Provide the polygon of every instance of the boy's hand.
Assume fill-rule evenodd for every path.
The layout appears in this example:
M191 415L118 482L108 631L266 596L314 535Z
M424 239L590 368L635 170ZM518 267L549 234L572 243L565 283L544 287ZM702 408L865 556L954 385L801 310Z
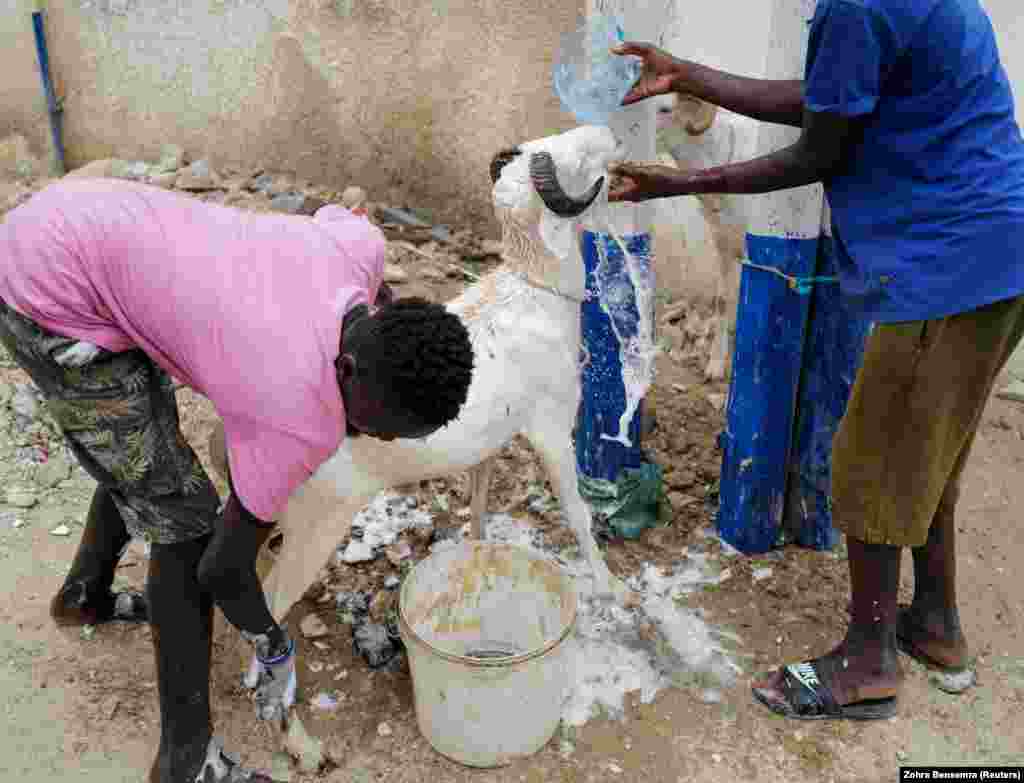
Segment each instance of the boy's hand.
M622 105L627 106L657 95L669 94L678 91L678 83L683 62L664 51L647 43L625 42L611 49L614 54L623 55L633 55L641 58L643 62L643 70L636 83L622 100Z
M681 172L671 167L658 165L622 163L612 167L610 171L612 178L608 198L609 202L637 202L651 199L687 195L680 177Z

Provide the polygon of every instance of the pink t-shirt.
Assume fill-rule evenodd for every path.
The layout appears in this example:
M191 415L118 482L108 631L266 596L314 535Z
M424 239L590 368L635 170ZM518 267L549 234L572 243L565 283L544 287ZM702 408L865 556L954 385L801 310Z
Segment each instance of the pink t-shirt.
M345 434L344 412L333 363L338 354L341 320L351 307L374 301L382 279L385 243L382 233L367 220L337 206L325 206L312 217L256 214L125 181L80 179L57 182L8 214L0 227L0 299L52 332L94 343L114 352L140 347L160 366L210 399L224 422L232 479L242 504L253 514L266 521L277 519L292 492L337 449Z

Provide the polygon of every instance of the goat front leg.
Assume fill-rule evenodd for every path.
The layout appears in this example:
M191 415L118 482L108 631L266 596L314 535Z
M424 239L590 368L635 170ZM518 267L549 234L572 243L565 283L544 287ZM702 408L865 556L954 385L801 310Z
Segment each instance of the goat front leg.
M471 517L471 538L475 540L485 540L486 531L484 521L490 484L494 468L494 458L488 458L470 470L471 501L470 505Z
M551 416L542 428L534 429L526 435L540 455L556 490L566 517L577 539L577 543L593 574L595 595L612 598L628 603L636 598L621 579L611 573L598 547L592 531L592 518L590 510L579 492L577 466L570 428L556 424L558 416Z

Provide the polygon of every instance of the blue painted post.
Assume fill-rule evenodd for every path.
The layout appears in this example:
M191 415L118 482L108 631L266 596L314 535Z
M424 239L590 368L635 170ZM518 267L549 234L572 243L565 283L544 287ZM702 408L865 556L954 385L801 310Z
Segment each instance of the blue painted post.
M832 440L844 413L861 360L870 322L851 314L843 305L838 286L834 284L814 286L810 304L809 321L803 355L794 446L790 463L789 487L782 536L783 542L821 550L831 549L839 538L833 526L830 507L831 459ZM836 272L834 244L830 234L826 210L815 275L834 276Z
M790 279L814 277L823 203L822 188L817 185L760 196L746 240L749 264L743 268L739 293L733 369L726 412L727 427L720 440L723 449L718 530L723 539L745 553L765 552L782 543L782 528L805 331L810 305L810 298L791 286ZM806 28L816 0L774 0L765 77L781 79L801 78L806 50ZM765 124L759 129L758 153L765 154L793 143L800 132L788 127Z
M63 108L54 88L50 71L49 58L46 41L42 10L40 8L32 13L33 29L42 82L51 124L51 133L53 141L57 173L62 176L66 171L65 156L62 134L62 116Z
M654 467L645 465L641 442L642 400L624 433L630 445L608 439L619 434L620 417L624 413L625 397L619 354L620 344L609 318L597 300L598 284L624 292L614 309L619 332L625 336L635 333L638 314L635 290L618 243L609 235L586 231L581 236L581 253L585 262L588 299L581 308L581 343L587 361L581 375L582 397L576 427L576 455L581 478L581 494L596 510L601 500L590 494L587 479L598 479L614 483L625 478L624 471ZM639 40L656 40L665 9L662 0L588 0L587 9L590 15L613 15L621 21L625 38ZM649 161L655 158L655 114L653 102L642 102L615 112L607 124L623 143L629 160ZM647 204L615 204L609 208L613 230L643 267L643 273L654 288L653 271L650 262L652 207ZM654 520L655 507L639 511L635 510L612 525L618 534L633 537ZM648 472L660 481L660 471L653 469ZM653 318L653 304L647 317Z
M639 469L643 461L640 421L642 405L629 423L626 435L631 445L615 440L626 402L620 357L620 344L611 320L598 299L599 288L612 288L633 294L633 288L619 244L607 235L584 231L580 242L586 273L586 288L588 295L581 308L581 340L585 356L581 373L581 400L576 431L576 449L578 469L584 476L615 482L625 468ZM635 334L639 313L634 297L615 304L616 326L625 337ZM639 259L649 259L650 237L646 233L622 238L629 252Z

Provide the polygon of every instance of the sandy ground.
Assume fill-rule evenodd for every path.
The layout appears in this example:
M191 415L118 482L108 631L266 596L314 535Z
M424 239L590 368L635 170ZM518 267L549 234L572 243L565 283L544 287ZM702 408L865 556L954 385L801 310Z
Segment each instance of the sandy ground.
M907 682L896 718L871 724L789 722L772 715L750 700L748 676L771 665L824 652L844 633L848 584L844 551L820 553L797 549L730 561L732 579L689 596L686 606L703 609L708 622L738 634L745 675L715 704L704 703L688 690L665 690L650 704L634 703L621 720L596 719L574 733L575 749L563 753L558 736L536 756L499 770L469 770L436 755L417 731L408 671L373 671L352 651L350 627L339 621L330 598L338 589L379 588L390 569L386 560L326 570L324 584L314 587L288 617L294 628L310 613L325 621L329 633L315 641L300 638L300 712L310 733L323 739L331 762L317 777L292 772L294 781L431 781L440 783L643 780L659 783L690 781L895 781L899 764L1024 764L1024 616L1016 566L1024 553L1024 531L1018 510L1024 498L1019 466L1024 459L1024 407L993 398L968 467L959 515L961 610L978 663L980 685L960 698L931 687L926 670L904 658ZM67 465L52 434L14 412L24 375L8 363L0 372L0 487L28 489L35 502L30 509L0 502L0 682L4 727L0 735L0 780L125 783L143 780L158 739L156 690L149 629L115 626L65 634L52 627L45 609L73 555L94 482L77 466ZM652 394L659 426L645 443L665 472L673 510L668 525L647 531L639 541L608 543L607 556L614 570L626 577L646 563L677 564L684 547L704 544L713 528L720 458L715 439L723 424L718 408L726 388L699 381L697 361L663 356ZM218 732L253 765L269 766L278 747L265 726L253 721L251 705L239 686L245 651L233 631L219 624L213 687ZM490 508L502 508L543 475L528 448L518 442L505 449L498 464ZM406 268L411 280L398 291L446 298L463 284L415 253L392 259ZM205 441L214 421L210 404L187 389L178 392L186 435L206 460ZM427 499L447 492L454 516L468 498L465 476L406 489ZM147 559L134 543L120 568L119 581L142 587ZM554 515L518 510L550 538L571 540ZM313 711L308 701L327 687L344 695L334 712ZM909 597L912 584L909 555L905 559L904 589ZM771 577L754 581L753 570L771 568ZM62 523L71 530L67 537L52 534Z

